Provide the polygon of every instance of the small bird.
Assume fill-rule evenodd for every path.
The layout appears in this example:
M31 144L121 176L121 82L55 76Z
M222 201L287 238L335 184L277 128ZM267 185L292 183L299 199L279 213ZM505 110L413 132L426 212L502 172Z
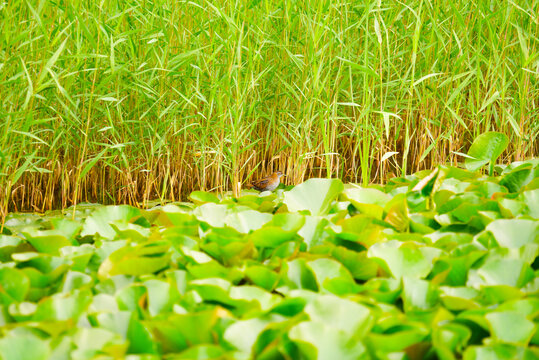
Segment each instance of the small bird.
M250 184L250 187L255 189L259 191L272 191L276 189L279 185L280 183L280 177L285 176L287 176L280 171L276 171L270 176L265 177L261 179L254 181Z

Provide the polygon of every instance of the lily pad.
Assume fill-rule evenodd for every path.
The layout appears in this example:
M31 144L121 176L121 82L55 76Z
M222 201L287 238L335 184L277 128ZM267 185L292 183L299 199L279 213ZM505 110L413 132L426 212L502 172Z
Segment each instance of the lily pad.
M332 203L343 190L345 188L339 179L309 179L303 183L294 187L293 189L285 193L283 202L287 205L289 211L296 212L306 210L312 215L326 215L330 210Z

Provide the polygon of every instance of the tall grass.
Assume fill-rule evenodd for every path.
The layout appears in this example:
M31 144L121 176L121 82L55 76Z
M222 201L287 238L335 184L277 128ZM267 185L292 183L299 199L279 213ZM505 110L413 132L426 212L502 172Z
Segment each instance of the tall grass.
M494 130L508 134L512 141L503 161L536 156L539 107L539 0L504 1L470 0L450 2L430 0L386 1L305 0L301 1L117 0L108 1L58 0L10 0L0 5L0 211L28 209L42 210L83 201L143 203L154 198L178 200L193 189L238 190L247 177L278 169L287 173L292 184L311 176L336 176L355 182L383 181L388 173L399 175L445 163L461 161L453 152L466 151L471 139L483 131Z

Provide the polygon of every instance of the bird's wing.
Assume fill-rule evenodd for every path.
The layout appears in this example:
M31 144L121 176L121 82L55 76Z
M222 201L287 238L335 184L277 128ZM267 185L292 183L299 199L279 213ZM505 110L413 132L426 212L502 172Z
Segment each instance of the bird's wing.
M268 177L263 179L259 180L253 182L254 185L261 186L266 185L269 181Z

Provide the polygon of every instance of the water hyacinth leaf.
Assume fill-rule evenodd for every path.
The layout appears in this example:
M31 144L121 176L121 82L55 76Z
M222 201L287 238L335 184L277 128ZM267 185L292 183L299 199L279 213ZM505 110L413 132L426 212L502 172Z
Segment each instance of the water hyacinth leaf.
M42 235L38 234L43 232L39 232L39 231L33 234L27 233L22 233L25 235L26 239L38 252L53 255L59 255L59 250L63 247L70 246L74 244L65 237L61 235Z
M202 311L185 314L172 314L168 316L152 320L142 322L150 328L157 341L161 344L163 352L179 352L190 346L198 344L209 344L213 343L213 329L216 324L219 317L217 310Z
M272 215L254 210L246 210L248 211L235 212L227 215L225 219L225 224L241 233L248 233L255 230L260 229L261 227L272 219Z
M249 266L245 271L246 276L253 284L265 289L271 292L278 283L280 276L275 272L263 266Z
M342 227L342 232L344 233L353 235L353 239L367 248L380 241L385 237L382 233L384 227L376 223L372 217L361 214L341 220L338 224Z
M174 356L174 359L183 360L196 360L217 359L226 358L226 350L221 347L222 346L207 344L203 344L201 345L192 346L188 349L181 352L181 353Z
M50 223L53 231L64 236L68 239L72 241L78 235L82 228L82 224L78 221L73 220L64 218L54 218L50 220Z
M229 295L231 299L242 300L251 303L256 303L256 308L264 311L268 311L273 307L280 303L281 299L279 296L272 294L265 290L259 287L247 285L243 285L241 286L235 286L230 289Z
M21 270L5 267L0 269L0 299L3 304L8 305L14 302L20 302L26 299L30 286L30 280Z
M319 295L311 302L307 304L304 310L309 316L312 321L324 323L333 328L342 331L352 337L363 338L370 330L374 324L374 319L368 307L349 300L332 295Z
M486 318L490 326L492 336L498 341L505 343L513 343L513 344L526 346L536 330L536 325L522 314L515 311L495 311L486 315Z
M120 310L127 310L131 311L138 310L141 306L147 296L147 288L140 284L130 284L120 288L115 294L117 305Z
M160 211L158 216L155 221L155 225L162 226L169 228L171 228L166 230L177 230L183 234L186 235L194 236L198 235L198 230L199 222L194 215L181 212L172 212Z
M131 353L156 354L158 353L156 345L152 339L151 334L139 320L134 312L128 311L121 311L119 312L105 312L99 313L96 317L100 327L119 334L124 338L129 339L129 348L126 350Z
M86 218L83 225L81 236L91 236L97 234L106 239L112 240L116 235L116 231L109 225L114 222L127 223L137 219L141 215L141 211L139 209L126 205L121 205L117 206L110 206L99 208Z
M507 302L501 305L497 309L497 311L514 311L532 319L539 315L539 298L526 298L528 299L523 299L512 301Z
M231 299L229 292L232 285L229 281L221 278L208 278L204 279L195 280L190 282L190 288L196 291L204 301L216 302L228 305L233 306L237 305L237 301Z
M521 193L520 197L526 205L528 209L528 215L536 219L539 219L539 189L532 189L534 190L525 191Z
M15 334L9 334L9 335L0 339L0 358L7 360L45 360L49 359L50 353L50 348L49 341L40 339L39 337L29 334L23 334L19 335Z
M17 248L23 241L20 237L5 235L0 234L0 262L9 262L11 259L11 255L15 252Z
M455 354L461 354L465 348L471 336L471 332L469 328L463 325L456 323L448 323L433 329L432 342L434 347L440 359L456 359Z
M296 241L300 237L294 232L290 231L286 231L281 228L273 226L265 226L251 233L248 237L249 240L253 242L255 246L265 248L274 248L286 242L291 241Z
M271 320L276 320L272 319L252 318L254 319L242 320L238 321L228 327L224 333L224 339L229 343L242 352L246 354L251 354L253 346L255 343L258 336Z
M189 199L192 200L195 205L200 205L206 203L219 203L220 201L215 194L207 192L201 191L194 191L189 195Z
M534 278L534 273L530 266L520 259L500 258L488 261L479 268L470 270L468 278L467 285L476 288L487 285L506 285L512 287L521 288Z
M496 132L487 132L480 135L475 139L467 153L472 158L466 158L465 163L465 167L470 171L476 171L484 165L489 163L491 164L489 173L492 177L493 168L497 158L500 156L507 146L509 141L507 135Z
M398 231L403 232L407 230L409 225L409 213L407 203L407 199L406 194L399 194L391 199L386 205L384 211L385 213L384 220Z
M99 267L98 276L102 279L112 276L121 274L128 275L140 275L153 273L163 269L169 266L170 253L168 253L169 245L166 243L159 243L155 243L143 244L135 246L125 246L111 253Z
M333 358L354 360L361 359L367 359L366 348L361 342L351 338L348 334L341 330L337 330L329 326L325 323L314 321L305 321L291 328L289 335L290 339L296 342L305 358L311 360L333 359Z
M368 344L376 353L381 355L393 352L401 351L413 345L421 342L428 336L430 332L426 325L419 323L415 323L411 324L400 324L389 329L382 333L377 333L371 332L366 338Z
M470 287L456 287L442 286L439 288L440 292L440 298L445 307L450 310L458 311L477 308L480 306L479 301L480 291Z
M310 267L308 267L304 259L295 259L288 262L287 265L286 273L288 280L294 284L297 288L302 289L306 289L318 292L318 287L315 276Z
M296 186L290 191L285 192L283 202L287 205L289 212L297 212L305 210L311 214L316 216L323 215L327 215L331 207L332 203L344 189L342 182L338 179L310 179Z
M66 294L58 293L40 302L33 317L33 320L38 321L42 321L71 320L75 322L85 312L92 300L92 295L90 290L76 290L71 293Z
M306 217L300 214L294 213L278 213L273 216L270 222L265 225L268 226L273 226L278 227L286 231L292 232L296 232L304 226L306 219Z
M522 201L513 199L505 198L499 198L498 203L500 208L500 212L504 218L514 218L527 212L526 204Z
M110 223L110 225L118 235L118 238L140 242L145 242L150 236L150 229L146 227L136 224L120 222L116 222L114 223Z
M127 349L128 345L124 339L118 334L103 328L79 327L73 337L73 341L77 348L70 355L75 359L81 358L84 359L89 357L91 358L97 355L107 355L115 357L123 357Z
M200 221L204 222L208 224L212 227L217 227L217 228L225 226L225 218L228 213L228 207L227 205L211 203L206 203L202 205L195 208L193 215Z
M367 280L376 276L378 269L378 264L374 260L367 257L367 251L359 252L351 250L341 246L339 246L334 248L331 254L333 258L334 258L346 267L354 278L360 280Z
M523 188L539 177L539 167L531 168L530 169L528 165L526 168L516 169L513 171L502 176L499 183L508 189L512 193L518 192Z
M412 188L412 192L417 191L419 191L423 196L427 196L431 195L439 173L439 168L436 168L428 175L423 178Z
M302 228L298 231L298 235L302 237L309 248L317 245L323 243L327 235L325 230L329 223L327 219L323 217L307 216L305 219L305 223Z
M179 299L179 295L175 287L174 287L168 282L156 279L152 279L144 282L145 287L147 288L148 300L148 310L151 316L155 316L161 313L170 312L174 303Z
M60 248L60 255L65 258L70 260L74 263L71 267L72 270L81 272L84 271L90 260L95 253L96 249L93 245L84 244L79 246L68 246Z
M430 272L433 266L433 260L441 255L442 251L436 248L412 244L403 244L395 239L384 243L378 243L369 248L368 253L369 258L379 259L379 263L389 274L398 279L404 276L420 278L426 277Z
M478 346L469 346L464 353L463 360L488 360L492 359L503 360L515 360L513 359L532 360L537 359L539 355L539 351L530 348L508 344L492 344L494 345Z
M222 265L214 260L210 259L210 261L199 264L191 264L187 265L187 270L190 275L196 279L219 278L232 282L236 283L243 277L241 271L235 268L229 268Z
M370 188L364 188L352 187L344 190L343 194L343 198L351 202L354 207L362 213L381 219L382 219L383 211L384 207L391 198L389 195L379 190Z
M86 288L90 288L94 283L93 278L89 275L79 272L70 270L66 273L64 282L62 288L62 293L68 293L76 289Z
M492 222L487 226L486 230L491 232L499 246L507 248L519 248L527 244L535 243L539 243L539 222L533 220L519 219L499 219Z
M349 272L342 264L337 261L330 259L324 258L319 259L308 262L308 266L310 267L314 274L316 278L318 285L319 289L329 290L330 282L333 280L338 279L349 284L349 288L353 288L355 286L355 282L353 278Z
M402 291L402 283L401 279L383 278L373 278L366 283L363 287L362 292L380 302L391 304L395 302L400 296Z
M438 292L435 285L428 281L404 276L403 281L403 292L402 296L405 312L418 311L423 311L431 309L437 304L438 298Z

